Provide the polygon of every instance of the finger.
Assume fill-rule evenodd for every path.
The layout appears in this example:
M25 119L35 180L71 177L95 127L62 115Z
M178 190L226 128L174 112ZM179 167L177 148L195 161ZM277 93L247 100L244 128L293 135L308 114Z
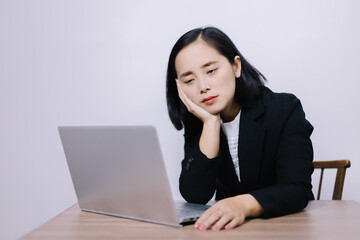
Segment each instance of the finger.
M213 224L212 229L212 230L217 231L218 231L223 228L225 224L230 223L228 222L232 221L233 217L231 216L232 215L226 214L222 216L217 222Z
M176 79L177 88L179 97L188 110L189 112L191 109L189 105L190 100L186 95L183 90L179 82L180 81Z
M241 217L237 217L235 218L225 226L225 229L228 230L232 229L242 224L245 220L245 219L242 215Z
M181 86L179 82L179 80L175 79L177 88L177 90L180 98L180 94L181 96L183 92Z
M201 227L206 220L212 213L212 207L210 208L203 213L197 221L196 221L194 226L196 227L194 228L200 229L200 225Z
M205 220L199 227L200 230L205 230L211 228L214 224L215 223L222 217L222 213L218 211L217 211L215 212L214 212L207 218Z
M205 228L203 227L207 227L205 225L206 221L217 211L217 209L215 205L211 207L204 212L201 216L195 223L195 228L200 229Z

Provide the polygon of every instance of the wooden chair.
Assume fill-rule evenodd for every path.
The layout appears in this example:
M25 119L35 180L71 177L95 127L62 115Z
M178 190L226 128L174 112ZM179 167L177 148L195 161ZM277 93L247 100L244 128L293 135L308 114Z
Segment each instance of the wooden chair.
M350 168L351 164L350 160L345 159L343 160L319 161L313 161L314 168L317 169L321 169L321 173L320 178L318 192L317 196L317 200L321 199L320 198L321 189L323 176L324 169L333 168L337 168L337 172L335 182L332 200L341 200L342 196L344 182L345 178L346 168Z

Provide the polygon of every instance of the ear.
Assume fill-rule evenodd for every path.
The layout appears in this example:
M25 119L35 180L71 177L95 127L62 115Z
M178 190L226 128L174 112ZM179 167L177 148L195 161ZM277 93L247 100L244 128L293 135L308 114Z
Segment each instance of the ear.
M241 75L241 61L239 56L235 56L234 59L233 67L235 76L237 77L235 78L239 78Z

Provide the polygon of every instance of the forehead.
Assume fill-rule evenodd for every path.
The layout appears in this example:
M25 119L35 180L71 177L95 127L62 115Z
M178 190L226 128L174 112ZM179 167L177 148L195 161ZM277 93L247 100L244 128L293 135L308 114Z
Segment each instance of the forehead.
M190 70L190 68L199 67L206 63L210 61L219 61L227 59L222 55L213 47L204 41L199 39L182 49L178 54L175 59L175 67L177 72L185 70Z

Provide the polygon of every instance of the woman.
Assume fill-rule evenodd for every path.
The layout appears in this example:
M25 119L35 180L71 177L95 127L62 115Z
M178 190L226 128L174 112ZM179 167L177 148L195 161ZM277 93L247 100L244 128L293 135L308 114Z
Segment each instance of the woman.
M265 218L288 214L305 208L309 200L313 198L311 181L313 152L310 136L313 130L312 126L306 119L300 101L292 94L274 93L264 85L265 77L245 60L227 35L213 27L193 29L185 34L175 43L169 58L167 74L167 100L169 116L174 126L179 130L185 128L185 152L180 179L180 191L185 200L192 203L206 204L216 191L216 203L203 214L195 223L196 228L202 230L211 229L216 230L233 228L243 223L247 217L256 217L261 216Z

